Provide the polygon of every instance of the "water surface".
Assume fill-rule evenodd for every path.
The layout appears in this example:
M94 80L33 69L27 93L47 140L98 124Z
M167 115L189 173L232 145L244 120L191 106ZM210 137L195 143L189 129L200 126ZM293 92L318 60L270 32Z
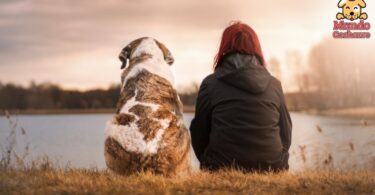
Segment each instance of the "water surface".
M290 166L291 170L300 170L303 168L316 168L329 166L342 169L363 168L374 168L375 160L375 121L368 121L368 125L364 126L360 120L343 118L327 117L302 114L296 113L291 114L293 124L292 145L290 151ZM17 150L22 151L26 142L30 143L30 155L27 159L32 159L42 155L46 155L55 160L57 159L60 165L64 165L69 164L69 166L79 168L86 168L97 167L101 169L105 168L104 155L104 128L106 121L111 118L111 114L73 114L69 115L23 115L12 118L18 120L18 127L23 127L26 131L26 136L22 136L20 130L18 131ZM0 117L0 144L3 150L9 133L9 125L8 120L4 117ZM185 114L185 124L189 127L193 114ZM198 163L195 158L194 165L198 167Z

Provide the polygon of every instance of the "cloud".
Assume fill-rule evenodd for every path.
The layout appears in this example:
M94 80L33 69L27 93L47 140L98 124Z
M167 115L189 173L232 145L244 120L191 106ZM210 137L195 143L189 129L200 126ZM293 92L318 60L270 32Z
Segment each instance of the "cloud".
M218 45L222 30L234 19L241 19L255 27L266 44L265 51L268 52L269 45L281 51L285 48L285 37L294 37L285 29L292 23L297 30L303 28L314 29L319 21L311 23L307 26L300 20L313 21L317 14L312 10L321 5L311 2L293 0L288 2L262 1L252 1L244 0L236 1L214 0L197 1L185 0L136 0L82 0L78 1L68 0L2 0L0 4L0 76L2 81L26 82L24 76L19 76L27 74L27 79L57 81L66 86L79 86L83 84L75 70L82 70L91 71L90 75L100 72L110 78L104 79L89 78L85 86L95 86L96 82L103 85L112 82L117 82L117 78L110 77L110 75L117 75L118 69L117 65L112 68L105 64L99 63L117 63L117 54L124 45L136 38L143 36L152 36L162 41L169 47L176 57L176 72L181 83L199 80L210 72L213 57ZM57 80L53 75L62 72L67 74ZM188 72L200 72L197 74L185 74ZM297 36L303 37L304 31ZM310 9L300 9L307 6Z
M72 51L93 48L120 41L127 42L142 33L157 32L163 33L168 32L173 35L172 31L178 33L184 28L192 31L199 30L206 30L215 27L219 20L221 23L223 16L219 12L207 13L208 8L220 10L225 9L224 5L206 3L187 3L190 1L185 1L181 4L176 4L176 1L107 1L78 1L64 0L48 1L40 0L38 1L28 1L2 2L0 6L0 36L0 49L2 57L7 57L8 60L29 57L40 57Z

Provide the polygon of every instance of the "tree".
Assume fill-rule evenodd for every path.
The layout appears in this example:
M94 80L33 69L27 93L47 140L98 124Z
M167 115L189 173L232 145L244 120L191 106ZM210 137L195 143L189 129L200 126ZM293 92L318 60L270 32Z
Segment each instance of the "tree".
M335 106L342 107L366 105L374 103L372 98L365 98L374 96L373 79L373 75L375 75L375 58L372 53L375 49L374 41L369 41L371 40L361 42L357 40L336 40L331 38L327 38L312 48L309 54L309 70L308 74L309 80L319 94L321 94L322 99L328 103Z
M281 81L282 81L282 77L281 66L279 60L275 57L271 57L269 61L268 62L268 66L270 71L272 75Z

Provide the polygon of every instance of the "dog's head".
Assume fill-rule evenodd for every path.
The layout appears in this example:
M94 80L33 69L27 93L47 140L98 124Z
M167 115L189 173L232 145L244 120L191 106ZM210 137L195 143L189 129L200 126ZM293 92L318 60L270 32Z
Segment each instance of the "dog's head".
M366 8L366 4L364 0L340 0L337 7L342 8L342 13L346 19L351 20L355 20L361 17L362 12L362 8Z
M169 65L173 65L174 59L171 53L166 47L166 46L155 39L148 37L143 37L133 41L125 47L123 49L119 55L119 58L122 63L121 69L123 69L127 66L127 61L138 57L142 57L142 55L147 55L153 57L159 58L160 57L164 59Z

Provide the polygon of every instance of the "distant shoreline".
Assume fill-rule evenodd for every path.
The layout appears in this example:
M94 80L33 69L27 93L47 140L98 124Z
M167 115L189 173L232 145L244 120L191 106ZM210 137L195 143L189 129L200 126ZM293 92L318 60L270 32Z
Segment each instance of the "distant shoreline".
M69 114L112 114L116 112L116 109L112 109L107 108L103 109L37 109L17 110L8 110L11 116L12 115L48 115ZM195 110L193 106L185 106L183 109L185 114L186 113L194 113ZM5 110L0 110L0 116L4 116L5 114Z
M360 107L356 108L334 109L320 110L316 110L294 111L291 112L303 113L311 115L331 116L336 117L354 118L359 119L375 119L375 107ZM116 109L30 109L26 110L9 110L10 115L48 115L69 114L111 114L115 113ZM185 106L183 109L185 113L194 113L195 111L194 106ZM0 116L5 116L4 110L0 110Z
M304 113L314 115L328 116L339 117L349 118L362 119L367 119L365 120L374 119L375 121L375 107L358 107L354 108L345 108L337 109L317 110L310 110L302 111L302 113Z

